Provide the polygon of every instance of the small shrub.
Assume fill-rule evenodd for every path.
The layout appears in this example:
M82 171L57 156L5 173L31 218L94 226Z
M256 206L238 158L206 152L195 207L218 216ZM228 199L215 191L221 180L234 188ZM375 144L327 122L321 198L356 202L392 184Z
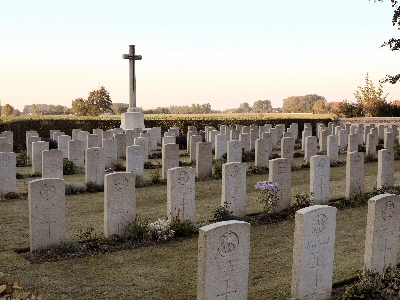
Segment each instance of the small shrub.
M148 157L151 159L161 159L162 157L162 152L160 151L156 151L158 152L154 152Z
M78 245L79 244L75 241L69 240L65 240L67 241L63 241L58 244L50 246L49 249L51 252L60 253L64 253L71 254L77 252L79 248Z
M80 241L83 242L84 248L85 250L90 251L100 248L101 244L101 239L95 234L94 229L93 227L89 227L85 230L78 230L78 234L77 235Z
M86 185L86 191L89 193L103 192L104 190L104 185L100 185L93 182L88 182L84 185Z
M382 138L378 139L378 145L383 145L384 143L384 139L380 139Z
M213 166L213 175L215 179L219 179L222 178L222 167L226 162L225 160L221 158L214 161Z
M397 266L386 268L380 276L380 274L365 270L363 274L359 276L359 281L346 289L343 299L388 299L399 299L400 291L400 270Z
M261 192L261 198L260 202L264 205L264 208L265 212L270 213L275 212L277 209L279 199L277 194L278 190L277 189L279 185L278 183L274 183L270 181L260 181L253 187L257 190Z
M127 238L133 241L144 241L148 239L149 238L148 229L148 223L147 219L143 219L137 214L134 221L126 223L124 229L124 233Z
M281 157L279 153L274 153L270 154L269 158L270 160L273 159L280 158Z
M16 166L18 167L22 167L29 166L30 164L29 157L28 159L27 152L24 150L22 150L16 157Z
M215 220L218 221L225 221L235 219L235 218L233 215L233 211L229 211L226 206L220 206L214 210L214 214L213 215Z
M367 154L366 154L364 158L364 162L370 162L375 161L377 160L376 156L370 153L369 153Z
M317 151L317 155L327 155L327 151Z
M64 158L63 161L63 174L66 175L71 175L75 174L75 167L76 167L74 163L66 158Z
M51 138L46 138L42 139L42 140L49 143L49 150L56 149L58 149L58 145L57 141Z
M154 164L153 163L148 161L149 162L144 162L144 169L154 169L156 168Z
M83 183L78 183L72 182L74 183L66 183L65 186L65 195L73 195L83 193L87 192L86 191L86 185Z
M197 229L196 225L192 222L186 220L184 221L180 221L178 217L177 219L170 224L170 229L174 231L174 236L179 237L186 237L194 235L197 231Z
M135 186L136 188L141 187L147 186L146 185L146 184L145 180L143 176L136 175L135 178Z
M384 145L382 144L378 144L376 147L376 151L378 151L384 149Z
M294 158L304 157L304 153L302 152L294 152L293 155Z
M294 201L293 206L297 208L302 208L307 207L313 205L313 202L309 194L301 193L299 193L294 196Z
M256 174L269 174L269 169L268 167L260 166L256 166L253 164L249 164L248 171L249 173Z
M254 150L248 151L246 151L243 147L242 150L242 162L250 162L255 160L255 152Z
M112 172L125 171L126 169L124 165L122 163L118 162L113 164L112 163L111 169L110 171Z
M305 162L299 166L303 169L307 169L310 168L310 163L308 162Z
M358 152L366 152L366 146L364 145L359 144L358 147Z
M155 169L150 172L150 180L153 184L157 184L161 182L161 173L160 169Z
M26 178L25 174L24 174L17 172L16 173L16 179L22 179Z
M15 192L8 192L2 195L3 200L4 199L8 200L12 200L19 199L20 198L20 194Z
M192 167L196 165L197 164L193 161L179 161L179 166L182 167Z

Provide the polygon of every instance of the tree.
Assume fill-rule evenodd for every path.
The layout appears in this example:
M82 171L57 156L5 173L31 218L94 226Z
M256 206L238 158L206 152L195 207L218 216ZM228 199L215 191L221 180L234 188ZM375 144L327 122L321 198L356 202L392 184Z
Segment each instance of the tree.
M322 100L318 100L314 103L313 108L313 113L322 113L326 111L327 110L326 105L326 101Z
M60 114L60 115L64 113L64 107L60 105L57 105L53 108L52 113L55 114Z
M248 113L252 111L252 110L250 106L247 102L245 102L240 104L238 110L237 108L236 112L241 113Z
M255 113L264 113L268 112L272 110L272 105L270 100L258 100L253 103L252 110Z
M4 116L9 116L13 115L14 109L15 108L8 104L4 105L6 106L2 106L1 111L1 115Z
M285 113L309 113L313 112L313 108L316 102L321 101L326 105L326 101L325 97L314 94L308 94L304 96L292 96L285 99L283 101L282 111Z
M398 1L396 0L391 0L391 4L394 9L393 17L392 18L392 25L395 26L397 25L400 30L400 8L398 5ZM392 38L382 44L381 47L389 46L390 50L393 51L399 51L400 49L400 39L399 39ZM398 75L386 75L386 77L381 81L382 83L387 82L394 84L400 80L400 74L396 74ZM383 2L383 0L378 0L378 2Z
M72 110L73 114L80 116L86 116L88 113L88 108L85 100L81 98L78 98L73 101L72 102Z
M91 91L86 102L87 110L88 115L95 116L97 116L103 113L108 112L112 113L113 112L112 107L112 101L110 97L109 92L103 87L105 86L101 86L100 89Z
M364 87L358 86L358 88L355 92L354 95L356 99L358 104L363 107L365 117L371 117L376 115L374 109L379 105L386 101L387 95L383 97L383 90L381 82L378 89L375 87L373 82L369 79L369 75L367 72L365 79L365 83Z

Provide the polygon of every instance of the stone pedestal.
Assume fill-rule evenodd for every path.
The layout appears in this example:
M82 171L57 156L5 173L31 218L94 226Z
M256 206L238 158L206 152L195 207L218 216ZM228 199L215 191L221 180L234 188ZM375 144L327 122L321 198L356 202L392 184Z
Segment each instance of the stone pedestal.
M125 130L137 128L144 128L144 114L141 112L128 112L121 114L121 127Z

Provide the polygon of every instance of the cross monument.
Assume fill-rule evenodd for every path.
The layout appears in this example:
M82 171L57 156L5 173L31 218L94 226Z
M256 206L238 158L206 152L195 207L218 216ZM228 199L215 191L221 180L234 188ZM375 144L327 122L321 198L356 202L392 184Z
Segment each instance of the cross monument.
M128 112L121 114L121 128L125 129L144 128L144 117L143 113L139 111L136 105L136 88L135 65L135 60L141 60L143 56L139 55L135 55L135 45L129 45L129 54L123 54L121 58L129 60L129 103Z

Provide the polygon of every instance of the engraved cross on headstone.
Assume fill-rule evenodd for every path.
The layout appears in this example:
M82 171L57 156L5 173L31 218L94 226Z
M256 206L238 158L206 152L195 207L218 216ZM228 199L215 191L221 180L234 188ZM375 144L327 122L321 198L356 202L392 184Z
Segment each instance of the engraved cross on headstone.
M130 45L129 48L129 54L123 54L122 57L124 59L129 59L129 69L130 67L129 83L130 87L129 92L129 105L128 112L137 112L138 110L136 106L136 87L135 66L135 60L141 60L143 56L139 55L135 55L135 45Z

